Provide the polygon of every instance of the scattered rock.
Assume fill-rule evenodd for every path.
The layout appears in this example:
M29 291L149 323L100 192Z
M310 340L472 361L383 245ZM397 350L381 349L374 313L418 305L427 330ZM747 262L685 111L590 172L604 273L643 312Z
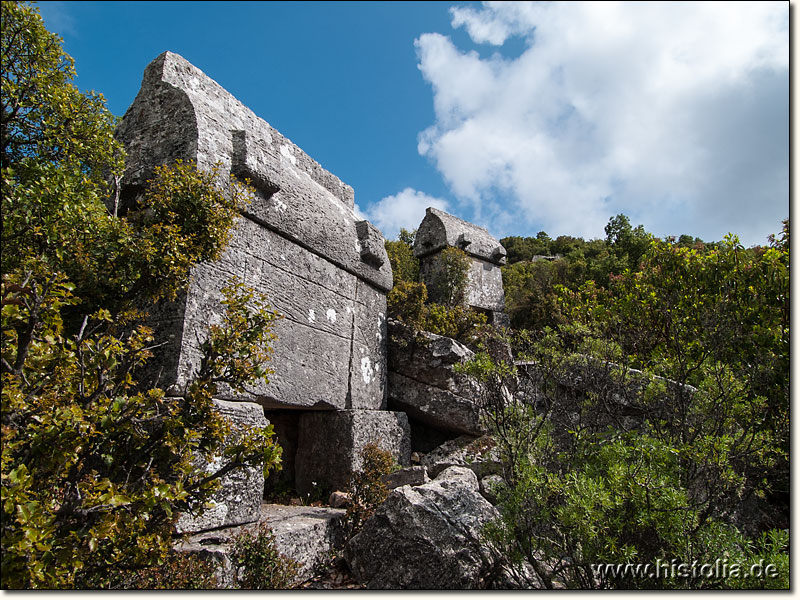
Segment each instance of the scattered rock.
M504 480L502 476L495 474L484 476L480 481L480 492L483 497L493 505L496 505L498 501L497 494L497 489L504 484Z
M422 456L421 464L427 467L430 476L435 477L448 467L457 466L465 467L475 472L477 477L482 478L488 475L500 473L501 469L498 452L494 444L494 440L489 436L484 436L477 438L470 436L461 436L443 444L430 453Z
M470 385L472 393L468 395L461 395L422 383L398 373L389 371L389 406L394 410L401 410L410 417L440 430L452 432L479 435L486 431L481 422L480 411L474 399L476 395L474 388ZM464 388L463 393L471 391Z
M299 582L312 576L317 568L327 563L336 549L341 548L345 538L344 510L321 507L289 507L278 505L262 505L262 520L267 522L275 536L277 546L280 552L300 563Z
M329 506L333 508L345 508L350 505L352 499L350 494L342 491L334 491L331 495L328 502Z
M421 485L430 482L426 467L419 465L401 469L393 472L387 475L383 476L382 480L390 490L405 485L410 485L414 486Z
M469 380L454 371L453 366L471 360L475 355L469 348L454 339L423 331L418 331L394 319L388 319L388 332L390 340L389 363L389 370L405 375L421 383L456 393L460 391Z
M362 528L345 546L345 557L352 572L359 582L372 589L479 589L487 585L487 579L496 561L481 539L481 532L484 525L500 515L479 493L477 478L471 470L460 467L451 467L443 472L433 481L416 487L406 486L395 489Z

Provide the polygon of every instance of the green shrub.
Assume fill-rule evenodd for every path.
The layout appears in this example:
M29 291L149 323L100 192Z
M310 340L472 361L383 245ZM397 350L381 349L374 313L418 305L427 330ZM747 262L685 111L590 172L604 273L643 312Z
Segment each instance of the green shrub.
M439 304L430 304L427 308L423 329L432 333L455 339L470 345L473 336L477 334L487 323L487 318L486 314L462 305L450 307Z
M37 9L21 2L2 2L2 71L3 120L0 174L2 209L2 344L0 360L2 379L2 484L0 532L3 586L10 588L118 587L122 574L165 565L173 543L174 523L180 513L201 511L225 474L244 467L276 468L281 454L272 437L272 427L253 428L230 443L230 423L214 409L213 399L220 383L238 390L258 379L266 380L275 315L260 296L235 282L223 290L224 320L209 328L199 369L191 375L183 399L172 399L148 379L147 362L164 340L143 321L155 302L172 300L186 287L193 265L219 256L248 194L242 185L219 187L213 172L199 173L191 163L159 167L137 206L119 206L118 184L124 170L123 149L113 136L116 121L98 94L82 94L73 83L73 60L63 52L59 38L46 30ZM215 459L213 473L198 467Z
M515 372L508 364L481 352L463 369L487 382L476 401L484 410L499 449L504 482L498 491L500 519L489 528L488 539L513 563L528 562L547 588L560 584L575 588L698 588L779 587L788 585L787 538L777 529L749 541L731 516L741 508L741 499L753 491L740 466L746 456L769 448L772 438L760 430L752 418L764 406L743 400L743 383L718 364L692 390L623 367L627 358L619 344L592 336L588 327L564 327L535 336L519 336L518 343L528 367ZM776 577L711 579L703 576L649 578L596 572L593 564L640 564L655 567L658 563L713 564L717 559L748 566L760 562L775 565Z
M236 570L236 587L243 589L261 590L272 589L287 589L296 583L300 565L296 561L281 554L277 548L274 534L266 523L261 522L255 530L246 529L234 539L233 547L230 555L232 563Z
M399 282L408 282L412 283L419 281L420 263L413 252L413 244L414 232L409 232L402 228L398 240L386 241L385 247L392 267L395 285Z
M395 281L394 286L387 296L387 312L389 317L398 319L409 325L419 329L424 329L426 314L427 289L424 283L402 281Z
M354 535L369 518L373 515L376 508L385 501L388 495L388 489L382 478L397 468L391 453L383 449L375 442L369 442L361 451L362 469L353 474L350 487L351 493L351 503L347 510L346 519L350 528L350 535Z

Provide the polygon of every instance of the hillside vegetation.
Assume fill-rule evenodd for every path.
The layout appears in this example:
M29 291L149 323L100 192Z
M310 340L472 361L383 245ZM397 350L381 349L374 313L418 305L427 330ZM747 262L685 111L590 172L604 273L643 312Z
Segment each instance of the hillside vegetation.
M511 329L500 336L512 345L517 365L510 363L486 327L461 338L480 352L467 370L487 384L482 406L503 455L504 475L499 497L503 518L493 528L489 539L517 564L520 585L532 584L533 574L548 587L559 585L582 588L607 587L726 588L788 587L789 441L789 222L764 246L744 248L733 234L714 244L685 236L660 240L619 214L608 222L605 241L562 236L553 241L543 232L532 238L503 238L510 262L502 269ZM709 577L695 571L650 578L597 571L597 564L700 565L721 559L738 565L773 564L771 577ZM403 286L425 287L402 277L413 273L412 234L405 232L386 247ZM403 321L407 306L390 304L390 311Z

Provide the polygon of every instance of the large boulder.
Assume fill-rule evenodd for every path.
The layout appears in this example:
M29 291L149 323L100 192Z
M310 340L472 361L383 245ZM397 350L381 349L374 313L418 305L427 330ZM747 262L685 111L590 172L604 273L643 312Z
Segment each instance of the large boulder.
M472 351L456 340L427 332L419 332L395 320L389 320L389 389L388 404L390 409L406 412L410 418L441 431L479 435L484 432L477 403L481 393L481 387L475 379L456 371L455 366L471 360L475 355Z
M488 585L487 579L496 565L495 556L482 540L482 528L500 515L480 494L478 480L473 472L463 467L450 467L429 483L417 486L402 486L392 491L386 500L345 547L345 557L352 572L360 583L371 589L481 589Z

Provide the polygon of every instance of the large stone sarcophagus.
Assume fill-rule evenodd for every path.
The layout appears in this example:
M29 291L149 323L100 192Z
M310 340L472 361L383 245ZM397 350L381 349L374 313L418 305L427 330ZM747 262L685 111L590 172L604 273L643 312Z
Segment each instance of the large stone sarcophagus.
M232 275L266 294L273 306L286 317L278 323L271 383L256 392L264 406L343 409L383 409L385 388L385 293L392 288L392 273L379 230L354 215L354 192L193 65L169 51L152 62L145 71L142 88L118 129L118 137L124 142L129 159L122 185L126 195L135 194L152 175L155 166L179 159L196 161L199 170L214 166L250 181L256 193L237 226L229 246L218 262L200 265L193 274L191 286L180 304L161 319L162 325L171 324L172 346L164 354L168 362L164 366L165 383L180 390L196 366L199 355L199 334L219 313L220 288Z
M333 487L346 482L348 471L358 467L363 431L356 435L352 423L371 423L401 462L408 462L408 427L404 414L386 412L386 294L392 287L392 273L381 232L354 214L354 190L326 170L196 67L174 53L164 52L146 68L141 89L116 132L129 154L121 189L123 206L141 193L157 166L179 160L196 162L198 169L207 170L216 165L224 176L219 184L229 186L228 173L250 182L255 191L248 207L238 219L231 241L219 260L194 267L189 288L178 301L153 310L151 320L168 344L158 350L159 384L175 395L181 395L201 359L200 347L209 324L222 320L221 289L233 276L264 294L283 319L277 322L270 384L256 386L248 396L221 389L220 400L258 402L276 425L290 467L298 457L297 487L308 487L312 481ZM303 440L315 440L318 446L333 427L337 448L331 448L332 467L323 456L309 461ZM318 411L339 411L327 426Z

